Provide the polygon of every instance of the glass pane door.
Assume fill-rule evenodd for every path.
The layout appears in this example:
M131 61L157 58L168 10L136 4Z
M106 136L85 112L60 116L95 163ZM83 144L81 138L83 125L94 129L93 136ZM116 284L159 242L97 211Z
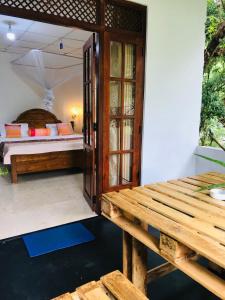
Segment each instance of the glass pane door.
M102 115L103 121L103 163L103 192L113 191L138 185L140 181L139 177L141 153L141 132L143 99L144 81L144 58L143 54L144 44L144 39L136 35L132 36L124 34L118 34L111 32L104 32L104 76L105 80L104 87L104 110Z

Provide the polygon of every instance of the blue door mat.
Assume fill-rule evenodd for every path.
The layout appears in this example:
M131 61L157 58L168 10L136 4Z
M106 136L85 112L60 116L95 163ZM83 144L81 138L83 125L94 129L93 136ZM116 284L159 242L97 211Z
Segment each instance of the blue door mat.
M22 237L30 257L34 257L49 253L60 249L64 249L73 246L92 241L95 239L91 232L86 229L81 223L71 223L73 224L68 224L36 232L24 235Z

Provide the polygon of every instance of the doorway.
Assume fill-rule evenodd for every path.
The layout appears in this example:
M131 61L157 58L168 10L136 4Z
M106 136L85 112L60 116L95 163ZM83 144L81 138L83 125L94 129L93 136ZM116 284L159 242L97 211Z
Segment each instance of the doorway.
M84 165L82 152L83 148L83 136L82 132L83 122L83 45L94 33L82 30L19 18L0 15L0 59L1 63L0 76L1 97L0 102L2 109L0 113L0 124L27 124L32 132L36 129L42 130L47 126L52 125L54 133L56 124L65 123L69 124L74 114L74 133L68 136L62 136L56 133L50 136L31 136L26 129L21 137L9 139L0 134L0 145L6 150L3 163L9 170L9 175L0 177L0 203L4 208L0 215L0 239L4 239L34 231L40 230L82 220L96 216L83 196L83 170ZM60 71L60 78L63 82L52 89L55 98L52 113L43 108L45 89L33 80L33 76L43 80L39 68L35 69L34 59L44 63L46 76L60 80L56 75ZM22 163L28 174L21 174L21 163L18 175L18 184L11 183L10 156L10 151L19 150L21 154L28 155L22 158ZM15 41L8 40L6 35L8 27L5 21L10 21L14 24L11 29L15 36ZM28 147L35 147L37 151L29 156ZM39 156L44 147L48 147L45 158L45 151ZM61 150L61 146L66 146L65 152ZM50 143L56 148L52 151ZM24 67L28 73L24 73ZM37 160L33 160L36 154ZM57 171L55 167L57 163Z
M144 59L145 39L146 7L128 1L118 0L94 0L90 1L80 0L71 1L63 0L59 2L55 0L48 4L43 0L33 1L1 0L0 5L1 13L24 18L46 22L59 25L72 26L96 32L95 43L88 45L94 55L88 74L96 74L95 80L94 77L84 80L86 102L87 106L85 116L84 129L85 139L85 157L84 194L93 208L98 212L100 207L100 195L104 192L115 190L125 187L131 187L140 183L142 118L144 79ZM110 66L113 51L117 53L116 64L121 60L121 74L113 75ZM133 78L127 78L125 70L131 68L136 69ZM115 149L109 146L111 137L116 135L117 144ZM132 114L127 112L125 107L128 101L132 107ZM87 54L87 66L91 56ZM109 104L116 101L116 105ZM116 43L121 45L115 48ZM117 109L117 114L112 112Z

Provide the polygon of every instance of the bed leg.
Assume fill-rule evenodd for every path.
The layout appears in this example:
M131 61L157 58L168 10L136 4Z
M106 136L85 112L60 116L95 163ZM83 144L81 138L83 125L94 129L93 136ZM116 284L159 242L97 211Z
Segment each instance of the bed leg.
M16 184L18 181L16 169L16 158L13 156L11 156L11 179L12 183Z

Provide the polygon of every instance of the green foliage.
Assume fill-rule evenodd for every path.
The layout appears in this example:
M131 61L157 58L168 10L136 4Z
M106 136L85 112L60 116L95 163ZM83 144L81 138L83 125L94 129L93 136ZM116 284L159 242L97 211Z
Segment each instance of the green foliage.
M217 1L213 0L208 0L207 3L207 11L206 30L206 45L207 45L209 41L210 41L216 32L220 23L225 19L225 13L223 9L222 5L219 5L219 2L221 0ZM222 2L220 2L220 4L222 4Z
M0 176L4 176L8 175L8 169L5 167L1 167L0 165Z
M222 184L214 184L207 186L201 188L196 191L198 192L206 190L216 189L219 188L217 189L221 188L225 188L225 183L220 183Z
M225 162L211 158L203 155L197 154L195 155L198 156L202 158L217 164L225 168Z
M214 184L202 187L196 191L200 192L198 191L210 190L216 188L225 188L225 181L224 183ZM195 155L212 162L225 168L225 162L223 161L217 160L203 155L195 154Z
M202 103L201 119L200 130L200 141L201 145L209 145L211 142L209 136L209 128L221 143L225 136L224 123L225 125L225 50L225 37L220 40L219 45L216 50L218 55L212 57L208 64L205 68L203 84ZM225 0L208 0L208 8L206 26L206 49L209 44L217 32L222 23L225 19L225 3L221 3Z

